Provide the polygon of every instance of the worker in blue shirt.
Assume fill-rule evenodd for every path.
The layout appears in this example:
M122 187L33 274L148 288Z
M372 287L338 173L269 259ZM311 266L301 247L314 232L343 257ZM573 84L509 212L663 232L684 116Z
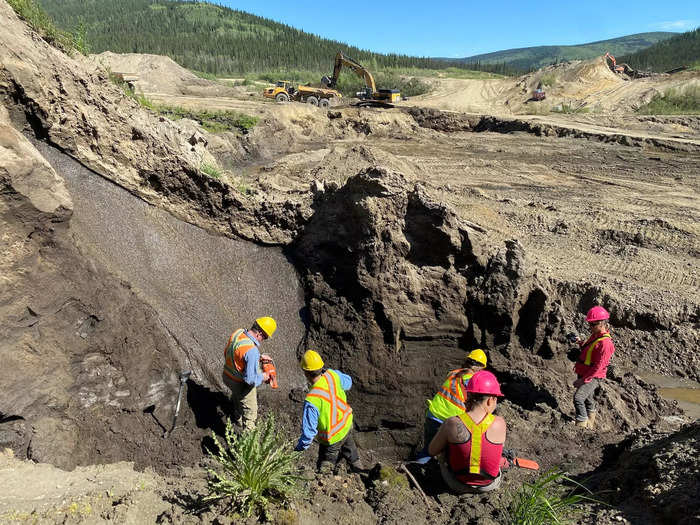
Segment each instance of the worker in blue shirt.
M351 407L347 404L346 391L352 387L352 379L338 370L324 369L323 361L318 353L312 350L306 350L301 361L301 367L311 387L305 399L302 417L302 433L295 448L296 452L308 449L315 436L319 442L319 455L317 463L317 471L325 473L336 469L341 456L347 460L352 471L357 472L362 470L356 445L352 434L353 416Z
M270 379L268 374L262 371L260 363L260 357L259 344L270 337L276 330L276 321L270 317L262 317L257 319L249 330L239 329L230 336L224 352L225 362L222 375L224 383L231 391L231 401L233 405L234 424L241 424L246 431L254 427L257 417L258 410L256 388ZM263 354L263 357L270 357Z

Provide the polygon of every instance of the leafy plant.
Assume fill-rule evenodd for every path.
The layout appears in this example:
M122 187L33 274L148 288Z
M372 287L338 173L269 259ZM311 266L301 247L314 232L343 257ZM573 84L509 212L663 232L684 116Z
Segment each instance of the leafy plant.
M253 512L264 513L269 503L274 501L278 503L289 501L294 493L297 480L304 479L295 474L297 455L292 449L292 443L283 437L275 421L274 416L271 415L257 423L255 429L243 431L240 435L236 434L230 420L227 420L223 445L214 433L213 436L217 451L208 451L209 455L220 464L221 470L206 469L210 476L208 482L209 494L203 498L204 504L223 499L229 499L229 506L249 517Z
M555 75L551 74L546 74L541 77L540 81L544 87L554 87L557 83L557 79Z
M151 109L162 115L174 120L185 118L197 121L206 131L216 133L216 132L231 131L237 130L246 133L258 123L259 119L258 117L232 111L221 111L199 110L185 108L177 106L154 105Z
M221 177L221 171L215 166L205 163L200 167L201 171L209 176L213 178L220 179Z
M663 94L658 94L653 97L650 102L638 109L638 113L645 114L700 114L700 87L696 86L692 86L683 90L673 88L668 90Z
M520 489L515 495L508 509L509 521L510 525L546 525L571 523L572 514L576 513L576 505L585 501L599 503L599 501L592 498L592 493L584 486L569 478L561 471L553 469L542 474L532 483L524 483ZM572 484L574 488L568 489L564 486L564 482Z

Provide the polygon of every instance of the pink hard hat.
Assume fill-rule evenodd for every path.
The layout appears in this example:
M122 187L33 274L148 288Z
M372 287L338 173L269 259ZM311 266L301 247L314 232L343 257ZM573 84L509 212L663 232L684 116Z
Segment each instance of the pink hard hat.
M486 371L478 371L470 378L466 386L466 392L473 393L488 394L498 396L503 396L498 381L493 373Z
M606 309L601 306L593 306L587 313L586 317L586 321L590 323L610 319L610 314Z

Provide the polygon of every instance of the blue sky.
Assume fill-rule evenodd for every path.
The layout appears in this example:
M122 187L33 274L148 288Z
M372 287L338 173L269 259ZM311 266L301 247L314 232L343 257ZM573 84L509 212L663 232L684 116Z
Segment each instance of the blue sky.
M700 26L700 0L574 1L527 0L513 1L402 0L392 1L309 2L289 0L217 0L218 3L278 21L324 37L342 41L362 48L384 53L394 52L420 56L461 57L513 48L543 45L567 45L584 43L637 33L655 31L686 31Z

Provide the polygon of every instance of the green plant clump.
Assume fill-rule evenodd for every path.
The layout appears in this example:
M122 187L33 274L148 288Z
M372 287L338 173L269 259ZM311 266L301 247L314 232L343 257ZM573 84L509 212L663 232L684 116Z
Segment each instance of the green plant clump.
M221 177L221 171L215 166L205 163L200 167L201 171L207 175L213 178L220 179Z
M542 76L540 81L543 86L546 87L552 87L556 86L557 82L557 79L555 75L551 74L547 74Z
M573 515L577 512L576 506L584 501L601 503L587 495L575 492L583 491L592 496L592 493L582 485L572 480L559 471L555 469L544 473L532 483L524 483L520 489L515 495L508 509L510 525L545 525L570 523ZM566 482L574 485L573 489L567 490L561 483Z
M253 512L264 513L271 502L280 503L289 502L295 491L296 482L302 478L295 473L298 454L292 451L292 443L284 438L272 415L264 419L259 421L254 429L243 431L240 435L236 434L230 420L227 420L223 445L214 433L213 436L217 451L208 451L209 455L220 464L221 470L207 469L210 476L208 483L209 493L202 501L206 503L228 498L230 506L245 516L250 516Z
M74 37L70 33L62 31L57 28L49 15L33 0L8 0L9 5L12 7L19 17L23 19L36 31L37 31L46 42L63 51L68 52L72 51L75 47Z
M663 94L658 94L653 97L650 102L638 109L638 113L643 114L657 115L672 114L700 114L700 87L696 86L692 86L683 90L676 88L669 89Z
M197 121L206 131L214 133L226 131L233 131L237 130L243 133L247 133L251 129L258 123L259 119L258 117L232 111L219 111L199 110L189 109L177 106L172 106L156 105L153 109L158 113L173 120L177 120L186 118Z

